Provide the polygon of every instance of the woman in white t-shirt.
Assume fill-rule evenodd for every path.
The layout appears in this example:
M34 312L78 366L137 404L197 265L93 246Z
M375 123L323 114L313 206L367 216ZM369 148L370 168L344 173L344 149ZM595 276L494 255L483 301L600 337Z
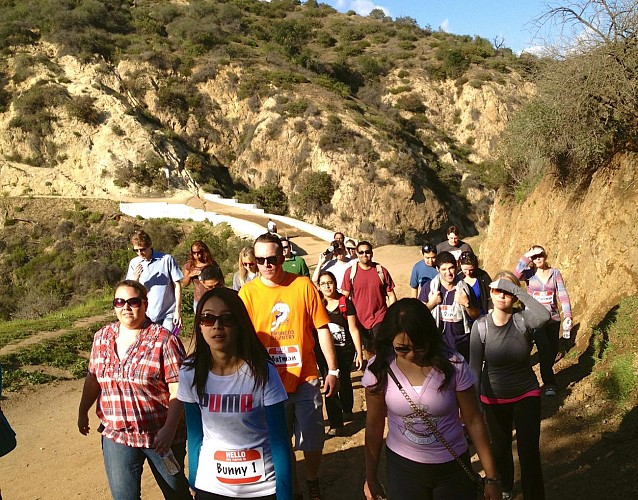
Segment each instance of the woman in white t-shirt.
M177 398L184 402L188 434L189 480L197 500L248 498L270 500L292 499L292 468L290 442L287 431L284 405L287 395L279 376L265 349L259 341L244 305L235 291L225 288L216 288L206 292L198 303L195 318L195 349L181 368Z
M430 429L420 412L426 413L444 439L465 464L471 468L467 442L464 435L461 417L478 453L485 472L484 496L488 500L501 500L501 492L485 426L480 412L474 387L474 379L464 359L444 345L433 318L426 306L420 300L405 298L390 306L375 340L376 357L371 360L361 382L366 389L367 414L365 440L366 481L363 488L366 499L371 500L381 494L382 488L377 478L377 470L382 446L386 415L388 419L388 433L386 443L386 483L388 500L458 499L475 500L477 495L475 484L447 448ZM412 403L402 393L401 386Z

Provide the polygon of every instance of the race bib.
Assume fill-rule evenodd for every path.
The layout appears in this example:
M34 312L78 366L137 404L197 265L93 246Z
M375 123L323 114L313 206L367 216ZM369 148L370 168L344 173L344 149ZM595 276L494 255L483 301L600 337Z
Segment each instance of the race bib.
M230 451L220 450L214 452L214 473L217 480L222 483L233 485L241 485L258 483L265 480L265 466L263 456L263 447L255 449Z
M292 345L290 346L286 346L268 347L268 353L277 367L287 368L292 367L299 367L302 365L300 349L298 345Z
M455 322L454 318L453 309L453 305L440 305L439 308L440 308L441 316L442 321L447 322Z
M553 305L554 301L554 292L550 291L533 291L531 296L541 304L545 306L549 306Z

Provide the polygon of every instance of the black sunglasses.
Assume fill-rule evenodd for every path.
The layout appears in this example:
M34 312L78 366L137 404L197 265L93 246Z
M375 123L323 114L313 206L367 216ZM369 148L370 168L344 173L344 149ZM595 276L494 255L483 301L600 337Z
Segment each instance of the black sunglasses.
M361 251L356 252L360 255L372 255L372 251L370 250L364 250L362 251Z
M406 354L413 351L416 353L423 353L427 350L423 348L416 348L408 346L394 346L393 344L393 348L396 354Z
M497 289L491 288L492 293L497 294L503 294L508 297L514 297L514 294L513 294L502 289Z
M200 325L210 327L214 326L217 321L220 320L222 327L230 327L235 325L235 316L231 313L226 313L218 316L210 313L205 313L200 316Z
M133 297L128 299L118 298L113 299L113 306L116 308L123 308L127 304L132 308L136 309L140 307L144 301L141 297Z
M540 253L538 254L537 254L531 257L531 260L536 260L536 259L545 257L545 254L541 253Z
M255 261L256 260L258 265L263 265L268 264L272 266L276 265L277 264L278 258L276 255L275 256L263 257L255 257Z
M134 248L132 249L134 253L140 253L146 251L147 247L142 247L144 248Z
M427 253L436 252L436 247L433 245L427 244L422 246L422 253Z
M356 251L356 247L347 247L345 248L349 251Z

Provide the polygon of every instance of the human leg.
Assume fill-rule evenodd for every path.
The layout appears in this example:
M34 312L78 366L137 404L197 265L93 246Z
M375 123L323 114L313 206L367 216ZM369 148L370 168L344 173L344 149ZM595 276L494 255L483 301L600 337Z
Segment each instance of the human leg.
M111 439L102 437L102 449L105 468L111 494L114 500L139 500L141 497L141 479L143 468L143 464L146 458L140 448L133 448L116 442Z
M433 491L433 500L475 500L477 497L477 488L474 483L457 462L454 458L453 460L442 464L432 464L432 472L434 476L435 483ZM470 470L472 469L469 452L465 451L460 457Z
M423 471L423 465L403 457L386 447L386 492L389 500L432 500L432 494L433 486Z
M528 397L514 404L514 422L516 430L517 445L521 474L521 482L524 499L529 500L543 500L545 497L543 476L539 446L540 438L541 406L540 397Z
M340 400L340 391L335 393L330 397L325 397L326 411L331 429L341 429L343 426L343 412ZM321 377L325 380L328 373L328 365L317 341L315 348L315 354L317 361L317 365L319 369ZM335 345L335 349L338 358L339 353L338 349Z
M492 450L497 470L501 479L503 491L507 492L513 490L514 476L514 467L512 449L512 434L513 414L512 403L505 404L489 404L484 405L485 416L492 444Z
M552 354L552 349L548 335L548 327L547 325L534 330L533 336L538 352L541 376L544 386L555 386L555 379L553 371L553 365L556 353Z
M186 451L184 442L179 444L174 444L171 448L176 459L180 467L180 471L172 476L168 471L160 455L154 449L144 448L144 453L148 459L149 465L158 485L162 491L164 498L172 500L188 500L192 499L189 489L189 485L184 473L184 462Z
M339 379L340 383L339 388L339 397L343 413L347 413L352 414L354 403L353 391L351 377L351 370L354 357L354 348L350 347L344 347L342 348L337 348L336 350L338 366L340 370L340 375Z

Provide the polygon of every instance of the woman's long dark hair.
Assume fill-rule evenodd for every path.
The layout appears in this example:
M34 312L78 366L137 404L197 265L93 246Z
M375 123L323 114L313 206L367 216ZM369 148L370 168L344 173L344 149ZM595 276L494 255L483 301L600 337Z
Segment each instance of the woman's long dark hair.
M196 389L199 399L203 398L205 387L209 372L213 369L213 361L209 347L203 337L200 324L202 311L207 301L211 298L216 297L222 300L226 305L235 319L234 331L236 335L237 343L236 349L238 357L245 361L249 367L255 380L255 387L263 388L268 380L268 369L267 364L270 360L268 353L259 340L244 304L235 290L225 288L214 288L206 292L198 302L194 321L195 343L194 351L185 362L186 366L195 370L193 385Z
M393 340L398 334L405 333L413 343L414 348L425 351L423 358L423 366L431 366L444 374L444 381L439 388L439 392L447 387L454 372L452 364L449 359L451 350L445 346L435 321L429 309L420 300L412 298L403 298L389 307L375 340L376 358L368 368L376 377L377 383L369 389L374 392L384 391L387 383L389 364L395 355L393 347Z
M212 256L211 252L207 244L200 240L196 240L191 243L189 251L189 258L187 262L190 262L193 266L195 263L195 259L193 258L192 249L195 246L200 247L203 254L202 262L208 265L217 264L216 260Z

